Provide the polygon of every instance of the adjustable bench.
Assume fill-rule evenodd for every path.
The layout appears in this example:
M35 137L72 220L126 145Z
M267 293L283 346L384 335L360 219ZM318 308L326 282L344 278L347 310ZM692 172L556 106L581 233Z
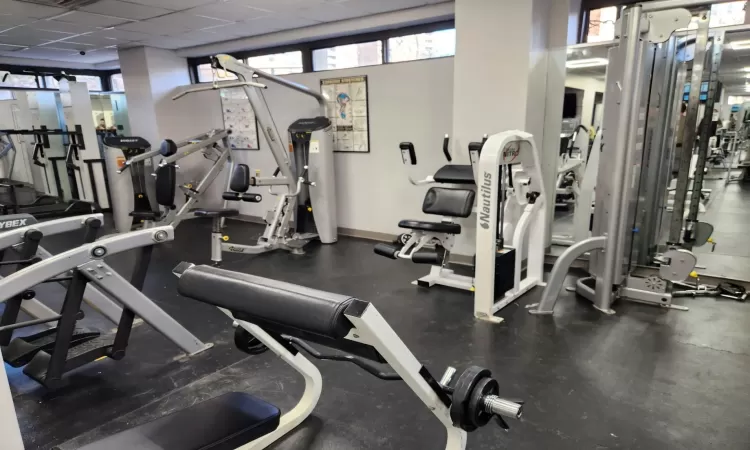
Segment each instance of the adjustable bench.
M242 448L263 449L290 432L312 413L322 391L321 374L300 351L306 351L316 358L351 362L383 380L403 380L447 430L446 450L463 450L466 444L466 432L475 430L497 417L503 427L508 427L501 417L520 418L522 404L498 398L499 385L488 370L470 366L450 385L456 370L450 367L439 383L414 356L372 304L355 298L213 267L182 263L174 271L180 278L178 288L179 294L216 306L236 322L235 342L241 350L247 350L245 343L254 340L269 349L305 377L305 388L299 403L282 416L276 407L248 394L232 393L209 400L86 446L80 450L226 450ZM313 342L338 351L329 354L306 343Z

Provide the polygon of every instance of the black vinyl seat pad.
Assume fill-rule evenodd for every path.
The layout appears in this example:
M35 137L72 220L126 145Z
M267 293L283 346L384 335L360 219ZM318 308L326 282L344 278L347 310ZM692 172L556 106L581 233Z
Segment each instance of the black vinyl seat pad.
M450 164L442 167L435 173L433 177L435 181L439 183L462 184L475 184L473 169L471 165L466 165Z
M401 228L405 228L423 231L452 234L461 234L461 227L459 224L451 223L434 222L411 220L401 220L398 225Z
M271 433L278 428L281 414L277 407L247 393L231 392L226 394L210 399L152 421L111 436L83 447L78 450L233 450L245 444Z
M347 296L318 290L279 281L202 265L189 268L181 275L177 291L184 296L229 310L236 319L251 323L276 336L286 335L319 344L381 363L386 361L375 348L369 345L346 339L353 326L344 313L348 307L355 303L366 308L369 303Z

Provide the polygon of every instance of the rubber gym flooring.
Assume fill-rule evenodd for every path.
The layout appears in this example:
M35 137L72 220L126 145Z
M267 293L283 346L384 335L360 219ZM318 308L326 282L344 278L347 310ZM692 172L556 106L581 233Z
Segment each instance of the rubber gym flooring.
M540 291L534 291L499 314L507 320L498 326L473 320L471 294L445 288L421 289L409 284L429 268L373 255L371 241L343 237L337 245L312 247L304 257L279 252L258 256L226 255L225 268L360 297L374 303L412 351L438 378L448 364L461 368L471 364L487 366L500 381L503 396L526 400L524 419L512 424L508 434L493 424L469 435L467 449L748 449L750 405L750 304L710 299L680 299L690 312L668 311L631 303L616 304L617 316L605 316L565 291L561 297L554 317L529 316L524 305L537 301ZM177 358L179 350L145 323L135 328L127 357L121 361L105 360L85 366L68 375L68 387L48 394L16 369L7 368L27 449L72 448L228 391L247 391L289 410L302 392L302 379L271 353L250 357L233 348L233 331L228 318L212 307L178 296L172 267L184 260L205 264L209 258L210 223L196 220L179 225L176 240L155 250L144 292L203 340L216 344L213 349L189 359ZM314 361L323 374L323 395L312 417L272 449L436 449L445 446L442 426L401 381L381 381L348 363ZM249 241L262 230L255 225L231 221L229 235ZM59 236L42 244L54 253L75 245L78 236ZM123 254L110 263L127 276L133 257ZM90 310L85 321L106 325ZM51 289L44 295L62 294Z

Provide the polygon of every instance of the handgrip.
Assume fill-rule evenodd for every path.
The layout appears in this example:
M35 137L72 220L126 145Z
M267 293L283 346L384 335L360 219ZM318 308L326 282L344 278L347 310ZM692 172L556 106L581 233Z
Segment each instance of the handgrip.
M452 157L449 150L449 135L446 134L443 140L443 152L448 162L452 162Z

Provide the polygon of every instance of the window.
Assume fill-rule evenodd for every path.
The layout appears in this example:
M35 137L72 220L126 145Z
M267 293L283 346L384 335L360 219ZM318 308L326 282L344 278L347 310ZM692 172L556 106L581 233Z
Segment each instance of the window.
M5 86L23 88L31 88L35 89L39 88L37 82L37 78L35 75L17 74L8 74L7 77L4 77L3 81L0 81L0 86Z
M214 81L215 76L217 81L232 80L237 80L237 76L230 72L225 71L221 69L217 69L214 76L214 71L209 63L197 65L198 77L198 82L210 82Z
M433 32L389 38L387 43L388 47L388 62L399 62L451 56L455 56L456 38L456 33L455 29L448 29Z
M745 24L745 7L746 1L733 1L735 2L730 2L712 5L710 15L709 28Z
M247 65L270 73L276 75L281 75L293 73L303 73L302 52L300 51L289 52L267 55L247 58Z
M375 42L360 43L313 50L313 70L316 71L359 67L364 66L383 64L383 54L382 41L373 41Z
M618 7L613 6L604 8L591 10L589 12L587 42L600 42L614 40L615 36L615 23L617 19L618 11Z
M111 75L110 80L110 86L112 91L124 92L125 90L123 78L122 73L119 73Z
M102 91L102 86L101 77L92 75L80 75L70 74L71 76L75 76L77 82L86 83L89 91ZM45 76L45 83L47 88L59 89L59 81L52 76Z

